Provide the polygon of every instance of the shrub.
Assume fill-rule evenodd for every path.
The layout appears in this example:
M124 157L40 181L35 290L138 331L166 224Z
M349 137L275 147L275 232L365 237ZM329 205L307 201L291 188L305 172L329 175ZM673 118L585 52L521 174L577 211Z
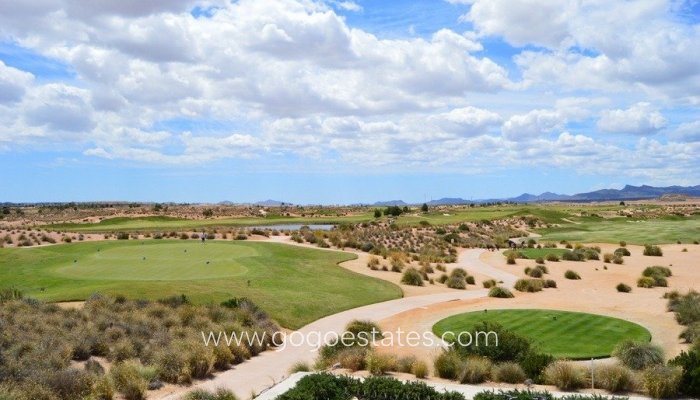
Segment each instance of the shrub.
M700 322L693 322L678 336L683 339L688 343L700 342L696 340L700 338Z
M439 283L443 283L444 284L449 278L447 274L442 274L437 280Z
M543 276L543 272L542 269L536 267L526 271L526 274L531 277L536 278L540 278Z
M619 364L611 364L601 363L600 365L596 365L593 370L593 374L596 387L601 388L613 393L635 391L639 385L636 375L632 370Z
M423 361L415 361L411 366L411 371L410 371L416 378L423 379L427 378L429 371L428 365Z
M656 283L655 279L650 277L640 277L637 282L637 286L643 288L651 288L655 287Z
M302 361L298 361L290 367L289 372L291 374L298 372L310 372L311 368L307 363Z
M465 278L461 276L457 276L453 275L446 280L445 284L446 284L448 288L457 289L466 289L466 280Z
M515 265L516 263L516 257L515 253L509 253L507 257L507 264L511 265Z
M651 245L645 245L645 247L643 253L644 256L659 256L657 257L663 256L663 252L659 246Z
M493 279L489 279L482 282L483 287L489 289L487 288L491 288L497 286L497 282Z
M642 276L651 277L655 277L659 276L664 277L668 277L672 276L672 272L668 267L658 266L651 266L653 267L648 267L642 272Z
M468 357L464 363L459 378L460 383L475 384L485 382L491 376L492 362L488 359L484 357Z
M423 279L419 271L412 267L405 270L402 277L401 283L408 285L417 286L424 286Z
M662 364L664 361L664 356L663 351L659 346L649 343L637 342L629 340L626 340L617 345L612 354L616 357L626 366L636 370L641 370L656 365Z
M399 358L396 362L396 368L397 372L407 373L411 373L412 368L413 364L417 361L416 357L412 356L406 356L408 357L403 357Z
M682 369L682 374L679 389L681 393L687 396L691 396L696 398L700 397L700 352L696 351L683 352L669 363L670 365L678 367Z
M503 287L497 286L493 286L489 291L488 295L489 297L502 298L512 298L514 297L512 293L509 289Z
M530 351L521 359L519 363L527 377L531 379L536 383L542 383L544 379L542 375L545 369L555 360L554 357L548 354L544 354Z
M613 263L619 265L623 264L624 263L624 259L623 257L619 255L615 255L612 260Z
M120 232L116 234L117 241L118 240L129 240L130 235L126 232Z
M562 390L575 390L586 386L587 381L585 369L582 367L567 361L555 361L545 368L543 375L545 383L553 385Z
M550 253L545 256L546 260L550 262L556 262L560 261L560 257L556 254Z
M670 398L678 395L680 384L682 377L682 370L680 367L676 367L660 365L656 365L645 370L642 376L643 384L644 388L651 397L656 398Z
M380 263L380 262L379 258L372 256L374 257L370 257L367 264L367 267L373 270L375 270L379 269Z
M390 371L396 370L396 360L394 356L375 352L376 351L370 351L367 356L365 360L367 370L373 375L383 375Z
M544 286L544 282L540 279L520 279L516 281L514 287L515 289L522 292L538 292L542 290Z
M367 368L367 358L370 351L368 347L351 347L340 350L336 357L337 360L341 367L353 371L358 371Z
M110 371L116 389L123 395L126 400L146 400L147 381L140 374L141 364L135 361L127 361L125 362L115 364Z
M609 253L605 253L603 256L603 261L606 263L611 263L614 256L614 254Z
M684 295L681 295L676 292L671 292L675 295L668 296L669 299L668 306L669 311L675 312L676 319L679 324L685 325L689 325L700 320L700 293L693 290Z
M452 350L444 351L437 356L434 361L434 366L435 372L439 378L454 380L457 379L463 368L464 361L456 351Z
M575 251L568 251L564 253L563 253L561 258L566 261L584 261L585 257L583 252Z
M474 342L464 345L455 344L457 350L460 354L467 355L473 355L485 357L495 362L513 361L517 361L521 359L529 352L530 346L530 342L525 338L505 328L500 324L492 322L482 322L474 326L470 332ZM497 345L494 343L493 338L488 336L483 340L477 340L481 335L477 332L493 332L498 338Z
M551 279L545 279L547 280L543 280L543 287L546 288L557 288L557 282Z
M85 397L91 393L93 382L93 376L85 371L71 368L68 368L54 373L48 377L48 386L62 399L68 400L77 397Z
M626 256L631 256L631 253L627 248L621 247L617 249L614 252L615 255Z
M632 288L628 285L623 283L619 283L616 287L617 291L620 292L624 293L628 293L632 291Z
M580 275L576 272L572 270L567 270L564 275L566 279L575 280L579 280L581 279Z
M496 382L502 382L514 384L521 383L525 381L526 377L525 373L520 365L514 362L506 362L497 365L493 368L492 372L493 380Z
M156 357L155 362L159 371L159 378L166 382L180 384L190 383L192 379L192 373L184 353L178 349L170 348L166 348L159 352Z
M187 394L183 399L186 400L236 400L238 399L233 392L227 390L222 388L218 388L215 392L210 392L200 389L195 390Z
M544 264L545 263L545 259L542 257L537 257L536 259L536 263L540 264Z

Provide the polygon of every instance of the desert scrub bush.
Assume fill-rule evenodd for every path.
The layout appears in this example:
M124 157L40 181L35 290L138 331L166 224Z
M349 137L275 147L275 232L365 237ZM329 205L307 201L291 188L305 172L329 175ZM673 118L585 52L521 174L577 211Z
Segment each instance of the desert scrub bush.
M558 262L560 261L560 257L556 254L550 253L545 256L546 261L553 262Z
M606 263L612 263L612 259L614 258L614 254L610 253L605 253L603 256L603 261Z
M556 386L559 390L577 390L587 385L587 377L585 368L567 361L555 361L545 368L543 372L544 382L547 384Z
M623 293L628 293L632 291L632 288L628 285L623 283L619 283L616 287L617 291Z
M680 383L682 378L682 369L678 367L661 365L657 365L647 368L642 374L642 380L644 389L651 397L659 399L676 397L679 392Z
M411 371L410 371L415 377L419 379L423 379L427 378L429 373L429 369L428 364L421 360L418 360L413 362L411 366Z
M508 265L515 265L516 263L516 254L511 252L512 253L509 253L506 259Z
M486 382L490 377L493 364L490 360L484 357L474 356L470 356L465 359L459 374L459 379L460 383L469 384L476 384Z
M86 397L91 394L94 381L94 377L85 371L72 368L68 368L50 374L47 378L48 386L62 399L69 400L78 397Z
M514 287L515 289L522 292L532 292L530 293L538 292L542 290L544 286L543 280L539 279L520 279L516 281Z
M514 296L510 290L506 288L498 286L494 286L489 290L488 295L489 297L502 298L513 298Z
M289 372L291 374L299 372L309 372L312 370L311 366L307 363L302 361L298 361L291 366L293 367L290 367Z
M544 289L545 288L557 288L557 284L555 280L549 279L544 279L546 280L542 280Z
M489 336L484 340L475 340L471 343L465 344L460 344L456 342L454 345L456 351L464 356L478 356L485 357L495 362L514 361L520 360L530 351L530 344L529 340L508 329L497 323L491 322L482 322L475 325L470 332L472 338L479 338L479 332L489 332ZM498 338L497 346L494 342L491 332Z
M664 363L664 354L662 348L651 343L637 342L629 340L626 340L617 345L612 354L620 360L620 362L626 366L635 370L641 370L646 368Z
M445 283L448 288L457 289L466 289L467 281L466 283L466 278L462 276L458 276L453 275L448 278L445 282Z
M238 400L234 393L222 388L220 388L215 391L211 392L199 389L193 391L184 396L183 400Z
M424 285L422 276L420 272L414 268L410 267L405 270L402 276L401 283L408 285L415 286L422 286Z
M497 286L497 282L493 279L489 279L482 282L483 287L488 289L493 287Z
M620 247L614 251L614 255L627 256L631 256L631 252L626 248L624 247Z
M689 325L700 320L700 293L694 290L690 290L687 294L682 295L674 291L664 296L668 299L668 310L674 312L677 322L682 325Z
M136 361L133 360L115 364L110 370L110 374L114 382L115 387L119 393L123 395L126 400L145 400L148 383L141 375L140 372L142 365Z
M657 266L652 266L644 269L641 276L656 278L666 278L672 276L672 272L669 267Z
M544 274L543 270L542 269L537 267L531 268L527 267L524 272L525 272L525 274L533 278L541 278Z
M566 279L575 280L579 280L581 279L580 275L576 272L572 270L567 270L564 275Z
M563 253L561 257L561 259L565 260L566 261L583 261L585 260L585 256L583 252L577 251L568 251L564 253Z
M497 365L493 367L492 372L492 380L495 382L501 382L514 384L523 383L526 379L525 373L520 365L514 362L506 362Z
M650 277L640 277L637 281L637 286L643 288L652 288L656 286L656 281L654 278Z
M453 350L446 350L439 354L434 361L434 369L437 376L444 379L456 380L461 372L462 371L464 362L459 354Z
M610 364L602 363L593 367L593 376L596 387L604 389L612 393L625 392L630 392L638 390L640 385L637 377L634 371L620 364Z
M533 351L529 351L519 360L519 364L528 378L533 380L536 383L543 383L543 371L555 360L554 357L548 354L540 353Z
M367 370L373 375L383 375L390 371L396 370L396 358L392 355L385 354L379 353L375 351L370 351L367 355L365 361Z
M663 252L661 248L659 246L653 245L645 245L643 252L644 257L645 256L655 256L659 257L663 256Z

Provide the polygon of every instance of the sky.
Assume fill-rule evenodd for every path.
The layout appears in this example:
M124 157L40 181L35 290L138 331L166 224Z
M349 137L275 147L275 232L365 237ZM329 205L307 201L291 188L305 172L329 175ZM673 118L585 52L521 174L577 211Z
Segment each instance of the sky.
M480 199L549 191L568 194L628 185L700 185L700 2L696 0L563 1L539 0L433 0L429 1L255 0L85 1L75 0L29 0L21 2L0 1L0 169L0 202L93 201L253 202L268 199L305 204L347 204L399 199L412 202L449 197Z

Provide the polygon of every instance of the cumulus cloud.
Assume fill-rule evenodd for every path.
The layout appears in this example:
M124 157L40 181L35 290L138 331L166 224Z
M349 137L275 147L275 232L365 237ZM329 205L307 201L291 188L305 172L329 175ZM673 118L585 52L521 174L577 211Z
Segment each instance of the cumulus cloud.
M649 103L640 102L627 109L621 109L607 110L603 112L597 124L600 129L607 132L620 133L625 133L639 135L646 135L653 134L664 128L667 122L661 113L653 108Z
M0 104L16 102L22 99L27 87L33 82L33 75L31 74L6 65L0 60Z
M525 114L521 114L512 116L503 124L502 129L503 136L507 139L517 141L540 137L559 128L562 128L565 120L561 113L555 110L539 110L533 110Z

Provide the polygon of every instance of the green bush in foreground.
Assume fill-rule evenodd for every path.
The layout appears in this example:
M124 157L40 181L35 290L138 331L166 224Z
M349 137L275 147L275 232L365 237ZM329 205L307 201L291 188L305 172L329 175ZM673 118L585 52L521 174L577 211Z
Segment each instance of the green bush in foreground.
M473 400L554 400L554 396L548 392L521 390L514 389L514 390L494 392L496 391L483 391L474 396ZM598 395L584 395L575 394L561 397L558 400L627 400L627 397L610 397Z
M466 359L462 365L462 369L459 375L459 382L465 384L475 384L482 383L488 380L491 375L492 365L493 365L491 361L485 357L471 356Z
M603 363L595 366L593 374L596 388L601 388L613 393L634 391L639 389L639 380L632 370L622 365L616 364L607 364Z
M422 382L401 382L395 379L387 377L371 377L361 380L350 377L327 374L316 374L303 377L295 387L277 398L277 400L349 400L353 398L370 399L412 400L416 399L427 400L465 400L464 396L455 392L439 392Z
M662 250L659 246L651 245L645 245L645 247L643 251L643 255L646 256L655 256L659 257L663 256L663 254Z
M515 384L519 384L525 382L527 377L522 367L518 364L514 362L507 362L496 365L492 369L493 381L497 382L501 382Z
M435 374L439 377L445 379L455 380L462 370L464 362L459 354L453 350L448 350L441 353L435 358L434 363Z
M679 389L682 394L696 398L700 398L700 352L697 350L687 352L683 352L669 363L670 365L678 367L682 369L682 374Z

